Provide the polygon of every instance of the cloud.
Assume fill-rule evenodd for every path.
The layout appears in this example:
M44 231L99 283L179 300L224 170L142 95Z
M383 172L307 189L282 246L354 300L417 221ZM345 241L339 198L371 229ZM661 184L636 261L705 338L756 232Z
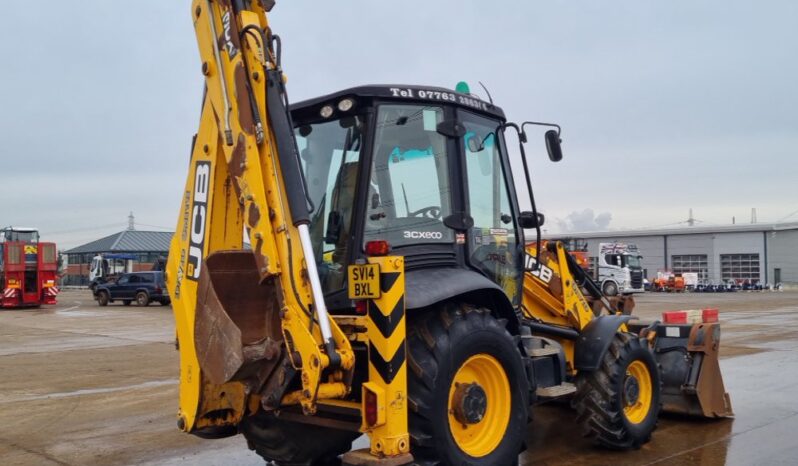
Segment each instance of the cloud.
M566 219L557 219L557 224L561 232L574 232L595 231L606 230L609 226L613 215L609 212L604 212L596 215L592 209L587 208L580 211L574 211L567 215Z

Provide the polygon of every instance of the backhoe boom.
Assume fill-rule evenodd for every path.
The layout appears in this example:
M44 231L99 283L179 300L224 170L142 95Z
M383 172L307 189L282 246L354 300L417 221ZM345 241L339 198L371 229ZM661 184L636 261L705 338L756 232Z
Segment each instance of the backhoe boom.
M289 365L301 373L302 388L293 396L309 414L314 411L318 394L344 395L349 388L341 382L355 361L348 341L326 312L308 234L309 212L284 92L284 77L273 49L266 14L261 2L219 1L195 0L191 7L205 82L205 93L199 132L195 137L179 220L169 256L166 279L171 293L181 351L181 426L185 431L235 425L245 412L248 393L257 393L273 374ZM244 287L245 278L258 288L250 295L226 292L214 284L230 279ZM254 260L240 257L245 230L250 242ZM332 365L329 380L321 381L322 372Z

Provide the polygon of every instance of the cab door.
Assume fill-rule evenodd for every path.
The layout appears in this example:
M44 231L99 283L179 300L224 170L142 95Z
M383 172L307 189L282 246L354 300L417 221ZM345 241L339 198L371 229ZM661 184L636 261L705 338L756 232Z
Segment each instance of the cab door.
M513 204L502 156L502 141L498 130L499 122L468 112L460 111L460 118L466 130L463 140L464 167L466 182L466 203L469 215L473 218L474 224L467 235L468 260L471 266L479 270L503 289L513 304L518 304L520 293L521 264L523 247L516 226L516 213L513 209Z
M108 287L111 292L111 299L132 299L133 297L135 288L137 284L138 278L136 275L122 275L118 280L115 286Z

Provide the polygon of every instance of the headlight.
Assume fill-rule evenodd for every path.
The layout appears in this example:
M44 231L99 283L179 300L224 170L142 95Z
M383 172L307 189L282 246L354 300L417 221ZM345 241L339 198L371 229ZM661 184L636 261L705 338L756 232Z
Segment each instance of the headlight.
M338 109L342 112L346 112L352 109L354 105L354 101L350 98L348 98L341 100L338 104Z
M320 112L320 116L324 118L328 118L332 116L333 112L333 107L330 105L326 105L321 108Z

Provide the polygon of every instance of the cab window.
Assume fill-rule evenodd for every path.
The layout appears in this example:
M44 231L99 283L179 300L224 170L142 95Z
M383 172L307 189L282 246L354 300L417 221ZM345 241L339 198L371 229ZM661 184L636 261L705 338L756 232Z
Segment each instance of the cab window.
M468 189L467 192L469 213L475 223L468 236L470 262L501 287L514 303L518 301L519 270L521 257L515 217L511 207L507 179L503 167L501 155L503 148L498 132L499 122L468 112L461 112L461 118L466 130L463 140Z
M315 208L311 216L310 233L324 293L338 291L344 287L349 240L351 233L352 214L355 206L355 196L362 139L365 129L365 120L358 115L298 126L295 131L302 166L307 184L308 194Z
M413 244L453 242L453 232L443 225L443 218L451 214L451 195L446 146L446 137L437 132L437 126L443 119L443 109L435 106L407 105L381 105L378 110L372 164L370 175L364 241L386 240L394 247Z

